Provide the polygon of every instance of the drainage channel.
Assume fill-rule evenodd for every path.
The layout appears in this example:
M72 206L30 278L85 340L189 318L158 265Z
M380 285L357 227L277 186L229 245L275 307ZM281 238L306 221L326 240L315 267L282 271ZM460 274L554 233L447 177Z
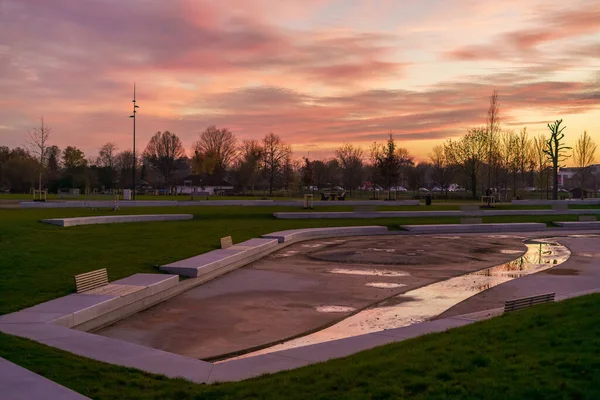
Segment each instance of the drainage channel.
M527 250L521 257L506 263L425 286L391 298L375 306L362 311L320 331L260 350L237 357L242 358L309 345L406 326L425 321L435 317L458 303L499 284L521 277L539 272L563 263L568 259L571 253L566 247L551 239L524 240Z

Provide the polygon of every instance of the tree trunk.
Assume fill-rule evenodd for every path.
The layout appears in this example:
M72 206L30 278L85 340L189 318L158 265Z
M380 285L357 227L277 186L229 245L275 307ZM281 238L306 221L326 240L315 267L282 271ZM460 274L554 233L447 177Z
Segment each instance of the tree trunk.
M559 168L555 167L553 169L553 183L552 196L553 200L558 200L558 169Z
M472 194L473 199L477 200L477 181L476 172L473 172L471 175Z

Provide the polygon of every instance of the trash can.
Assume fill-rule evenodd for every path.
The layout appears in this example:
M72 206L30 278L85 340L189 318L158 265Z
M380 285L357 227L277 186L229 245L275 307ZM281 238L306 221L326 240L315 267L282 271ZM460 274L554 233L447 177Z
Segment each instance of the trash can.
M123 192L123 199L126 200L131 200L131 196L132 192L130 189L124 189Z
M425 198L425 202L427 206L430 206L432 202L432 197L430 193L428 193Z

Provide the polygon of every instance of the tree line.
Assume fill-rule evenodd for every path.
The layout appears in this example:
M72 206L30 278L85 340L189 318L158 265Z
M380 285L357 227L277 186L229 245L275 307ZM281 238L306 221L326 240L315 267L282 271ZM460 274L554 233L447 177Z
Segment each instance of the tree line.
M589 185L589 168L595 161L596 145L587 132L583 132L572 149L564 144L565 130L562 119L548 124L549 135L530 136L525 127L518 132L502 129L499 117L499 94L495 91L491 96L485 124L468 129L464 135L433 147L426 161L417 162L408 149L400 146L392 132L384 143L375 142L367 150L349 143L342 144L328 160L294 159L291 147L277 134L269 133L261 140L239 140L229 129L210 126L201 132L188 153L179 137L171 131L155 132L139 156L128 149L120 151L114 143L109 142L101 146L96 157L86 157L83 151L73 146L62 148L51 144L52 129L41 120L40 126L29 131L28 146L10 149L0 145L0 189L21 192L43 187L52 192L65 188L109 190L131 188L133 169L136 164L136 178L155 188L168 188L180 184L187 175L203 175L205 184L220 186L229 181L240 194L261 188L272 194L276 189L292 190L340 186L351 192L359 187L368 190L388 190L389 195L405 187L415 191L426 186L447 193L457 185L469 191L474 198L493 187L506 199L517 196L519 188L534 187L552 193L552 198L558 198L558 170L570 156L579 170L580 186Z

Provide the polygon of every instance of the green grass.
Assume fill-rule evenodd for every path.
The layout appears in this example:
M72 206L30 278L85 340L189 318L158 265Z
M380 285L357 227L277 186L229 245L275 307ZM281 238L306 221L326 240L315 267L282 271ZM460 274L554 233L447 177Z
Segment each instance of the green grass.
M340 359L240 382L214 385L200 385L97 362L16 337L0 335L0 356L94 399L307 399L417 399L544 399L600 399L600 323L597 310L600 306L600 294L594 294L554 304L546 304L446 332L430 335L380 347Z

